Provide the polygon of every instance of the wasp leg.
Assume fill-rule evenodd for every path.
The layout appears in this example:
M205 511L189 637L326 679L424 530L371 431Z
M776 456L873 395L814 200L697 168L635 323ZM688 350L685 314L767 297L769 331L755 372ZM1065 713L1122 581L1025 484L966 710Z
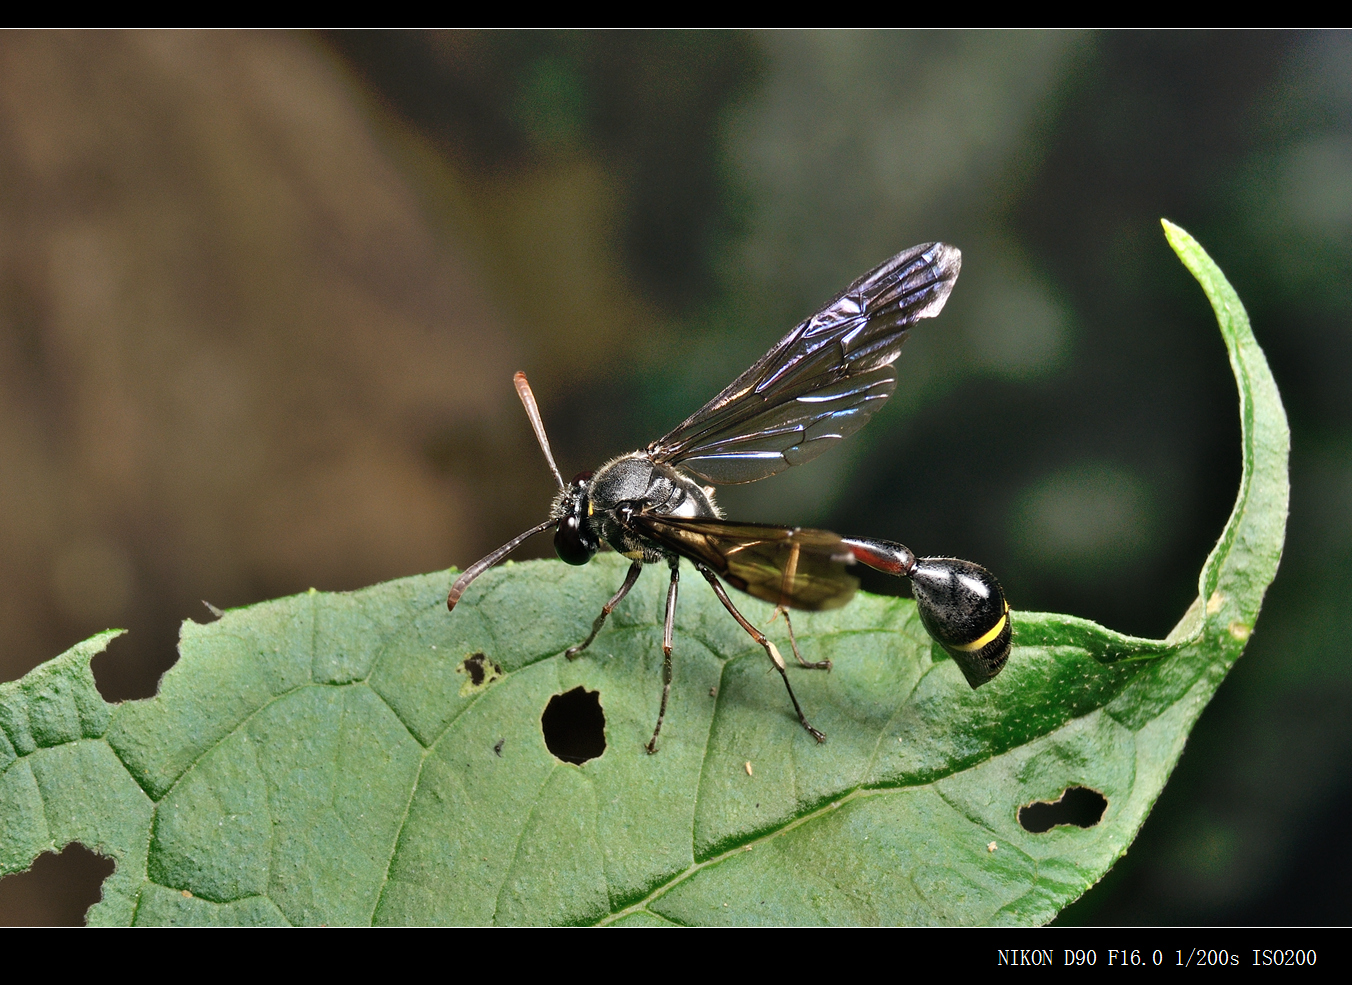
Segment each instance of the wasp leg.
M809 663L802 658L797 644L795 635L787 609L779 606L776 610L776 616L782 614L785 620L789 638L793 652L799 664L806 669L820 669L830 671L833 666L832 661L828 659L817 662Z
M645 748L650 755L656 752L656 742L666 713L673 675L671 655L673 646L673 636L679 574L679 559L674 557L670 559L671 575L667 597L663 636L663 651L664 655L663 674L663 689L658 719L651 739Z
M810 724L805 717L788 679L785 663L774 644L744 618L734 605L712 570L702 563L694 562L696 567L709 583L722 604L752 638L763 647L783 679L790 698L802 726L819 742L825 742L825 735Z
M643 565L642 561L635 561L631 566L621 587L603 608L601 612L595 620L591 631L587 638L581 643L572 647L565 651L565 656L570 660L576 659L577 655L591 644L605 623L609 615L634 586L641 572Z

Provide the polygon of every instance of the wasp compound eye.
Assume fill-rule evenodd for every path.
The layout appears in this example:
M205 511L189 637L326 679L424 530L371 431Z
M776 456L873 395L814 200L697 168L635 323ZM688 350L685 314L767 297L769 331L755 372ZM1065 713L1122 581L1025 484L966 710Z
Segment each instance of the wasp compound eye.
M598 542L585 530L582 517L574 514L566 516L559 521L554 540L556 552L560 559L571 565L583 565L588 563L596 553L599 547Z
M999 675L1010 654L1011 628L1008 604L999 583L988 570L972 562L949 558L920 558L910 574L914 595L923 624L930 634L954 660L973 689Z

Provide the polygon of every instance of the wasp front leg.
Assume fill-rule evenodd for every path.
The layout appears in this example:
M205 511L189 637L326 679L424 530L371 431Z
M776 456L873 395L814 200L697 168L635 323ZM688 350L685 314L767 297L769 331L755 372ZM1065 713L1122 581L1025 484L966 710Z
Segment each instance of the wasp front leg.
M583 642L566 650L565 655L569 660L573 660L591 644L605 623L609 615L633 587L641 573L643 565L642 561L635 561L631 566L623 583L617 592L602 609L601 613L595 619L591 632Z

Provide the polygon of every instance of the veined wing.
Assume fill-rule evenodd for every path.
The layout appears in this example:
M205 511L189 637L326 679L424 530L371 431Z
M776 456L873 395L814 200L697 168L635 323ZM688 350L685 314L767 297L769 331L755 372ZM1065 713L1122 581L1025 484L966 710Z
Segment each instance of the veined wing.
M905 250L856 281L819 312L797 326L727 388L670 433L649 445L647 451L655 461L678 466L712 483L733 484L759 480L814 458L861 427L896 388L893 364L912 323L939 314L960 271L961 251L938 242Z
M854 555L837 534L820 530L739 523L714 519L679 518L646 513L631 518L639 532L687 558L705 563L734 587L771 604L809 610L835 609L848 603L858 589L859 581L847 568L854 563Z

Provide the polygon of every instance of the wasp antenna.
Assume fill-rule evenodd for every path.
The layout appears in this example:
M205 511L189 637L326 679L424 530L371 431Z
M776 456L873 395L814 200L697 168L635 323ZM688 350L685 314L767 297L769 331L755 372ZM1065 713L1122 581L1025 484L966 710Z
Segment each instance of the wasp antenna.
M514 385L527 414L548 464L561 490L567 489L554 459L535 398L524 373L519 371L514 376Z
M526 540L538 533L559 523L556 518L551 518L519 535L466 569L453 584L447 598L447 610L453 610L458 601L471 582L486 570L495 564Z

